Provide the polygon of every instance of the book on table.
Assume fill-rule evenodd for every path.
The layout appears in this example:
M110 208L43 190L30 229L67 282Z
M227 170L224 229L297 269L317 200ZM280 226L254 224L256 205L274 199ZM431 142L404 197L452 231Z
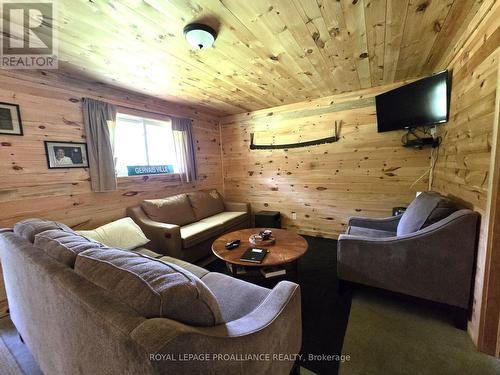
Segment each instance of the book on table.
M240 258L241 261L251 262L252 263L262 263L263 259L264 259L268 252L268 250L264 248L249 247L243 254Z
M260 269L261 274L266 278L271 278L279 276L286 275L287 271L284 267L280 267L276 266L274 267L265 267Z

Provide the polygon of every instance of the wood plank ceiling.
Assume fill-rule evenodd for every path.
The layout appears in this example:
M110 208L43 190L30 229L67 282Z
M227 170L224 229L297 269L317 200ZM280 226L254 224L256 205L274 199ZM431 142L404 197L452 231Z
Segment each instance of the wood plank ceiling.
M482 0L179 0L59 0L59 41L60 73L82 76L178 102L195 104L211 108L221 114L233 114L301 101L422 76L432 72L476 11ZM182 30L187 23L200 20L216 27L220 31L214 48L200 51L192 50L183 37Z

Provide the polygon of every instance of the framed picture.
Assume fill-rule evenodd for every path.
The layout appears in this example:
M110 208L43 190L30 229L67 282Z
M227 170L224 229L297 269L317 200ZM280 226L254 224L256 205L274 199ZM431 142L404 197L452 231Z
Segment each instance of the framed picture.
M48 169L67 168L84 168L89 166L88 159L87 147L86 143L49 141L45 141L45 146Z
M15 104L5 103L0 102L0 134L11 135L23 135L23 131L19 106Z

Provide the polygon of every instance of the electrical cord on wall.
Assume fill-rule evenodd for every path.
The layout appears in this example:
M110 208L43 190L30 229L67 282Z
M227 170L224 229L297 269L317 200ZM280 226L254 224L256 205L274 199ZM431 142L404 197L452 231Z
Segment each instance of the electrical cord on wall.
M435 167L437 163L439 154L439 144L438 146L432 149L431 152L431 167L429 171L429 173L428 190L431 191L433 182ZM441 143L441 142L442 141L438 142Z
M439 153L439 145L436 147L432 148L431 153L431 159L430 164L431 164L430 168L425 171L420 177L411 184L410 189L411 189L421 180L428 174L429 174L428 186L428 190L431 191L433 182L434 172L435 166L437 162Z

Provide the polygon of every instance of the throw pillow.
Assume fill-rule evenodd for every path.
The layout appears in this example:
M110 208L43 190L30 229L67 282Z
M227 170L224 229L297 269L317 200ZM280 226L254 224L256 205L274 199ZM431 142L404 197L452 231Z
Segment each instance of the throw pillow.
M81 235L99 242L109 247L111 247L126 250L131 250L146 245L150 240L145 235L139 226L130 218L126 217L104 225L93 230L87 230L77 231L77 233Z

